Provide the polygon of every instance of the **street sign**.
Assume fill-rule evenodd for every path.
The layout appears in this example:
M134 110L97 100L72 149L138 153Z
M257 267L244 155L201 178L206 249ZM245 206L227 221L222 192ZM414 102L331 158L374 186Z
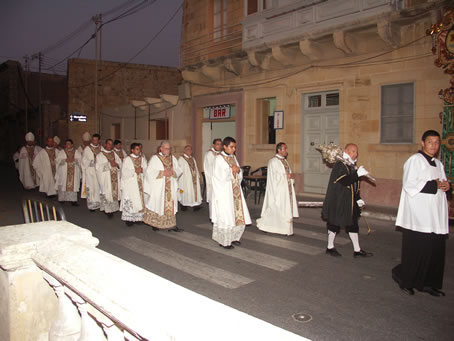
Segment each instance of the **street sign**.
M70 122L87 122L87 115L84 115L78 112L72 112L74 113L70 114L69 119Z
M216 106L208 107L209 113L209 119L226 119L230 118L231 114L231 105L220 105Z
M284 111L274 111L274 129L283 129L284 127Z

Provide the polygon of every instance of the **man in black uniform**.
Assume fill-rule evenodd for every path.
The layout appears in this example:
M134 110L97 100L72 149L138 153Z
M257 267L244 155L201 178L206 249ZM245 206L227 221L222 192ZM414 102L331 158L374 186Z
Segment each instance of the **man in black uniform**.
M356 145L349 143L344 149L343 157L350 166L341 161L337 161L332 170L322 210L322 217L327 221L328 237L328 245L326 253L332 256L342 256L334 247L334 240L341 227L344 227L353 243L354 250L353 257L369 257L374 254L365 251L360 248L358 234L359 229L358 225L358 221L360 214L360 207L365 205L359 194L359 178L368 174L368 172L362 165L357 171L354 166L358 155L358 149Z

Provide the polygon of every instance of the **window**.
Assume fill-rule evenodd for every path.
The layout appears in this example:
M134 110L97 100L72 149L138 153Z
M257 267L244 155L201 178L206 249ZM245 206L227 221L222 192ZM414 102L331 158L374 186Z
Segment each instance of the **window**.
M213 38L216 42L220 40L227 35L227 8L228 0L214 0L213 3Z
M398 84L382 86L381 89L381 143L413 143L414 100L414 83L407 83L405 84Z
M247 0L246 3L246 13L247 15L251 15L260 11L272 8L272 0Z
M276 136L274 126L274 112L276 109L276 97L259 99L257 99L257 144L276 144Z

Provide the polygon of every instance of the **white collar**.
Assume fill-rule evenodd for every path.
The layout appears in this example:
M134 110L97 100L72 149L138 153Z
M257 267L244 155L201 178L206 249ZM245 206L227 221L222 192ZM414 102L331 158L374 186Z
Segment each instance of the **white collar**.
M344 159L352 164L355 164L356 162L356 160L353 160L347 153L343 152L343 157Z
M112 152L112 150L108 151L110 150L107 150L103 147L101 147L101 149L103 152L110 153Z
M275 155L275 156L280 159L284 159L286 158L278 154Z
M119 152L122 150L120 149L118 149L114 147L113 150Z
M46 146L45 148L49 150L56 149L54 147L50 147Z
M138 156L132 153L131 152L130 157L135 158L139 158L140 156L139 154Z
M75 149L73 148L67 149L65 148L64 150L71 151Z
M230 155L226 153L224 152L226 151L222 151L221 154L227 157L232 157L235 155Z
M192 156L188 156L187 154L183 153L183 156L186 158L192 158Z
M100 145L99 144L97 145L93 145L91 142L90 145L95 148L99 148Z

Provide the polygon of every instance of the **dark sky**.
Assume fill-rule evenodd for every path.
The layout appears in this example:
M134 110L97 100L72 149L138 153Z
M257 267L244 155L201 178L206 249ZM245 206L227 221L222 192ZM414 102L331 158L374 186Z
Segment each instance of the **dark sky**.
M98 13L105 13L121 4L129 4L129 6L104 17L104 22L115 17L136 5L140 5L144 0L0 0L0 63L10 59L17 60L23 63L23 55L32 55L43 50L59 41L85 23L85 28L72 39L68 40L65 45L44 53L43 68L49 68L64 59L88 40L95 30L94 22L88 23L91 17ZM134 14L106 25L102 28L102 60L120 61L126 62L148 43L178 9L183 0L147 0L149 5ZM136 63L172 66L178 66L179 50L181 31L182 8L170 23L149 46L131 62ZM95 44L93 38L81 51L80 58L95 58ZM61 73L66 69L66 62L54 67L54 70ZM32 71L36 71L39 63L35 60L31 64Z

